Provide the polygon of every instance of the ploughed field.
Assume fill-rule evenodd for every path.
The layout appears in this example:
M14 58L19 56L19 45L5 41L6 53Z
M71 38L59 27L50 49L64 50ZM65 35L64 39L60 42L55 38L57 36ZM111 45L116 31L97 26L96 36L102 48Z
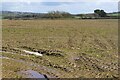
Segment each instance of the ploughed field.
M2 73L3 78L23 78L28 77L28 75L24 73L22 73L23 71L32 70L37 72L41 74L45 74L48 78L56 78L54 77L63 78L109 78L117 78L118 76L118 24L117 20L110 20L105 19L101 20L3 20L2 25L2 63L3 61L2 68ZM25 50L41 54L41 56L33 54L29 54L29 52L25 52Z

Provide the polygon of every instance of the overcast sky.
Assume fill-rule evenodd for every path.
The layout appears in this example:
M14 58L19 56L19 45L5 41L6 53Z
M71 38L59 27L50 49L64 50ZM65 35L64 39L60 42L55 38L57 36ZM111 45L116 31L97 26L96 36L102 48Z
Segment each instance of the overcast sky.
M105 0L107 1L103 0L99 0L95 1L96 0L91 0L91 3L90 0L83 0L85 1L81 0L81 1L78 0L74 1L76 0L72 1L74 0L69 0L65 2L58 0L56 2L53 0L48 2L48 0L41 0L43 1L39 0L40 1L36 0L32 0L22 1L13 0L12 2L9 0L4 0L2 3L2 10L7 11L17 11L26 12L30 12L45 13L49 11L59 10L60 11L64 11L76 14L79 13L91 13L96 9L102 9L106 11L107 12L117 12L118 10L118 1L116 0Z

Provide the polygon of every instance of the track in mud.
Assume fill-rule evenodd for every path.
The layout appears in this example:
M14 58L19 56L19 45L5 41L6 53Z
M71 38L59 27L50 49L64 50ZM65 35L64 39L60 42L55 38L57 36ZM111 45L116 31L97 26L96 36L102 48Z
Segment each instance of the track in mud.
M118 69L117 56L116 58L113 62L109 61L105 60L107 61L102 60L102 58L98 58L88 54L82 53L78 53L78 56L73 58L74 61L71 62L68 57L64 56L68 53L63 52L65 51L51 50L45 50L39 49L41 50L35 50L34 48L30 48L32 52L33 51L41 53L42 52L43 52L43 56L39 56L32 54L27 54L23 51L19 50L21 49L11 48L3 47L3 59L8 59L17 63L24 63L22 64L26 65L30 67L25 69L25 70L29 70L29 68L30 68L36 71L37 70L39 72L48 76L48 78L55 77L60 77L58 78L64 77L62 78L69 77L69 74L71 78L74 77L90 77L94 76L100 78L105 78L107 77L114 78L112 77L117 78L118 76ZM20 70L16 72L22 71L22 69L18 69ZM23 48L28 50L27 48ZM7 65L6 63L5 65ZM10 52L7 52L8 51ZM66 54L63 54L64 53ZM18 56L20 57L17 57ZM111 58L112 60L112 57Z

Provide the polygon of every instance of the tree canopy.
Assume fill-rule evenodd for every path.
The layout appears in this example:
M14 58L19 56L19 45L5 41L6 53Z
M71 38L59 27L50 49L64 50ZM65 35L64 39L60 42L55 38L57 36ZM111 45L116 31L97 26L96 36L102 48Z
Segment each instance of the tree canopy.
M100 17L106 17L107 16L105 11L103 10L97 9L93 11L95 12L94 13L98 14Z
M68 18L72 16L71 14L67 12L57 11L52 11L48 12L45 16L47 18L55 19L58 18Z

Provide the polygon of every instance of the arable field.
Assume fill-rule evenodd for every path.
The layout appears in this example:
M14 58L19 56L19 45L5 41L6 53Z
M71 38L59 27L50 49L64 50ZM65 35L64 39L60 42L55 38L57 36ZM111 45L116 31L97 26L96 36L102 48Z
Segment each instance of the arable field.
M32 70L37 71L38 73L47 75L48 78L52 77L55 78L55 77L62 78L117 78L118 76L118 24L117 19L109 20L105 19L99 20L100 19L96 20L3 20L2 25L2 57L3 64L2 66L3 78L23 78L28 77L20 72L23 72L21 71ZM22 50L26 50L43 54L43 56L31 55Z

